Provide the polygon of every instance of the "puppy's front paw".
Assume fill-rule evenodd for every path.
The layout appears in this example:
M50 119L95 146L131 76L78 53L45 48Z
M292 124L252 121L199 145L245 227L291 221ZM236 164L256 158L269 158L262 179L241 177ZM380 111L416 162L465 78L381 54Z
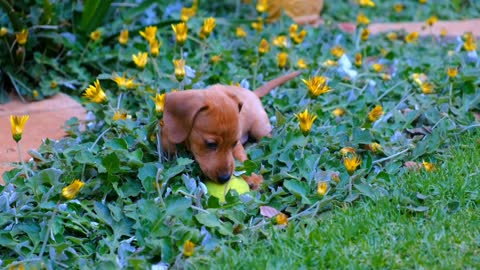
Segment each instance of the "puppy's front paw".
M262 175L258 175L254 173L253 173L249 176L243 176L244 180L248 183L251 189L254 190L258 189L263 182L263 180L264 180Z

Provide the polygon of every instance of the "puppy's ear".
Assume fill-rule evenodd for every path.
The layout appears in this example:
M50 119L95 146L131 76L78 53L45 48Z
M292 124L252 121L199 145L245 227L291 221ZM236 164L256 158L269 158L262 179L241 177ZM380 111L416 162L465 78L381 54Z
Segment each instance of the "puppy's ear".
M201 90L186 90L188 91L183 91L168 93L166 96L164 113L163 117L167 135L170 141L176 144L181 143L186 140L192 128L194 119L198 112L207 107L204 95Z
M227 95L232 99L238 104L238 111L240 112L243 106L243 102L239 99L239 97L232 92L230 91L226 91Z

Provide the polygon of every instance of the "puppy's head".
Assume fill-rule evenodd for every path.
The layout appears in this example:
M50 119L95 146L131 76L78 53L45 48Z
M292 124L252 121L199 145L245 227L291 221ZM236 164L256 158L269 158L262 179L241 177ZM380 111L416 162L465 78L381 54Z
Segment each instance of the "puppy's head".
M204 174L212 180L219 183L224 183L229 180L234 170L235 165L233 154L233 150L240 138L239 113L241 109L242 105L236 96L221 90L210 89L208 90L191 90L169 93L166 97L164 115L164 120L167 136L174 144L185 143L194 156Z

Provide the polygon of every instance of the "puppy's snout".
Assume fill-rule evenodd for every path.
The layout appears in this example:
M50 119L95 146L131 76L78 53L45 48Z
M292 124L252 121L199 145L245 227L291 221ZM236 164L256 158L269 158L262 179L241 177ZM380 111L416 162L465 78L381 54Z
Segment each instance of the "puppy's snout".
M230 180L231 176L231 174L222 174L224 175L219 175L218 177L218 181L222 184L223 184Z

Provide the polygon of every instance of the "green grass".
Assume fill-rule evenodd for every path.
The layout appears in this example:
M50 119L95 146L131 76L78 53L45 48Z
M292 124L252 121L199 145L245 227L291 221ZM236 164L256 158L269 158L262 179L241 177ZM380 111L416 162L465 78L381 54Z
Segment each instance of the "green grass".
M233 244L207 259L201 258L194 265L202 261L210 268L226 269L230 266L236 269L322 269L326 268L343 269L419 269L478 269L480 265L480 211L477 205L480 201L479 191L480 187L480 140L477 132L460 138L449 150L451 157L442 164L437 164L436 172L412 172L400 177L398 182L390 184L394 195L380 198L376 201L365 200L353 205L338 206L331 211L319 216L304 218L296 222L291 222L286 229L272 228L266 231L255 230L245 237L245 242L240 245ZM416 212L407 208L408 204L417 205Z

